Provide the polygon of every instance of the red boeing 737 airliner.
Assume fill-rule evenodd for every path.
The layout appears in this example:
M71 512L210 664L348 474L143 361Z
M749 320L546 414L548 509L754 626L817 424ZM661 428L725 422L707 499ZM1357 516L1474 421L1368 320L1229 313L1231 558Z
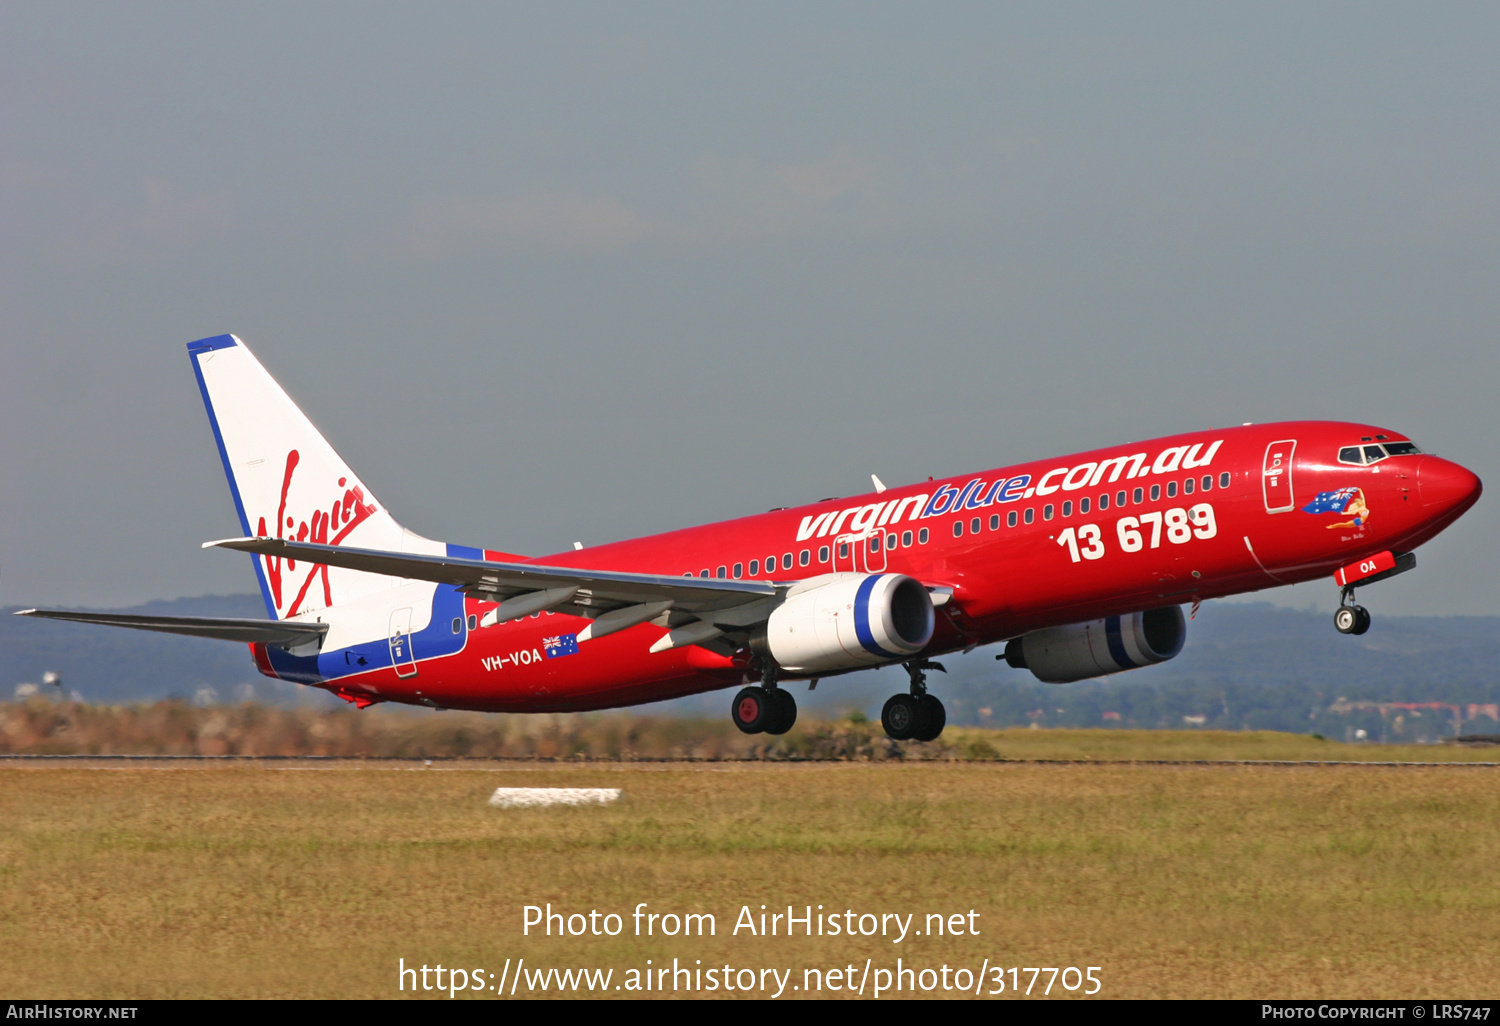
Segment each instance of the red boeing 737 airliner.
M1161 662L1178 655L1186 636L1181 604L1331 576L1343 592L1334 623L1340 632L1362 634L1371 622L1353 590L1414 568L1414 551L1470 508L1482 492L1477 476L1389 429L1354 423L1301 421L1196 432L889 489L704 526L536 558L431 541L401 528L238 339L225 334L188 345L244 536L207 545L250 552L269 616L266 620L149 617L33 609L33 615L248 642L262 674L326 689L361 707L384 701L489 711L570 711L622 706L739 686L730 711L741 731L783 733L796 719L796 704L782 684L897 663L908 669L910 688L888 699L881 721L892 738L931 740L944 728L943 705L925 689L932 656L1005 641L1003 659L1047 682L1064 683Z

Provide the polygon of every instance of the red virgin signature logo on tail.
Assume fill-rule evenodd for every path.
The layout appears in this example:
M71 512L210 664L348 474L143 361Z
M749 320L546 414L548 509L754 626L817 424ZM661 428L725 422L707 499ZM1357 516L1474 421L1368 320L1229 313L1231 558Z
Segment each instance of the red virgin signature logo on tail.
M376 506L366 500L362 489L358 486L347 488L328 510L316 509L311 517L299 522L296 517L287 515L288 495L295 471L300 461L300 453L294 449L287 453L284 475L275 527L275 538L338 545L352 530L377 512ZM327 565L318 564L311 567L292 601L282 615L287 618L296 614L315 578L321 578L325 606L332 603ZM282 558L267 556L265 560L268 581L276 608L282 608ZM257 536L268 537L268 527L264 517L259 517ZM296 571L296 560L286 559L284 569L290 573ZM341 489L347 485L347 479L340 477L337 484Z

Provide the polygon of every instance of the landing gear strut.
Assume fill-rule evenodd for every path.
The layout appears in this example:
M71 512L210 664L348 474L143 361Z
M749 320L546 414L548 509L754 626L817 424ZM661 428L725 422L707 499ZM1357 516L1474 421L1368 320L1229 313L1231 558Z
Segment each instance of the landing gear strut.
M746 734L765 733L779 736L790 730L797 718L797 707L792 694L777 686L778 673L774 664L767 662L763 675L763 684L758 687L746 687L737 694L731 706L731 717L737 728Z
M1365 608L1354 603L1354 590L1352 586L1345 586L1341 592L1340 605L1334 615L1334 622L1337 631L1343 634L1362 635L1368 630L1371 624L1371 616Z
M947 671L941 664L928 660L915 660L904 664L910 676L910 694L896 694L886 702L881 715L882 726L892 740L916 740L925 742L934 740L941 734L946 722L946 714L942 703L935 697L927 693L925 670Z

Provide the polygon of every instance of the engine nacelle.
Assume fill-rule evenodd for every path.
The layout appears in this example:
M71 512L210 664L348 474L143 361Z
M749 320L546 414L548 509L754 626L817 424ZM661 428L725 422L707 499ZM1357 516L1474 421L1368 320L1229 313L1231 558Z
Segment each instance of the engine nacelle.
M931 598L923 584L906 575L839 573L810 578L792 587L783 603L771 613L764 634L754 640L782 669L799 673L852 669L913 656L927 646L934 632L935 614Z
M1060 684L1114 673L1166 661L1179 654L1185 641L1186 623L1180 607L1171 606L1136 613L1036 631L1010 641L1005 648L1005 658L1010 666L1029 669L1040 681Z

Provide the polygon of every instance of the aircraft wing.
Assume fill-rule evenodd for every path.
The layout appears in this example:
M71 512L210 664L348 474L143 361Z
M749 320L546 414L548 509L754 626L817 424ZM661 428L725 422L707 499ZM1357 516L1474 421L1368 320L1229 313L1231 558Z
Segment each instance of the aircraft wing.
M467 559L457 557L370 550L261 537L249 537L204 543L204 547L218 547L401 578L431 581L457 587L474 597L497 601L528 593L576 588L569 605L588 615L628 606L661 605L678 613L701 614L741 606L778 595L776 586L768 582L667 576Z
M28 609L17 611L16 615L98 624L200 637L249 643L260 642L288 647L319 639L328 630L329 624L235 618L175 617L82 612L62 610Z

